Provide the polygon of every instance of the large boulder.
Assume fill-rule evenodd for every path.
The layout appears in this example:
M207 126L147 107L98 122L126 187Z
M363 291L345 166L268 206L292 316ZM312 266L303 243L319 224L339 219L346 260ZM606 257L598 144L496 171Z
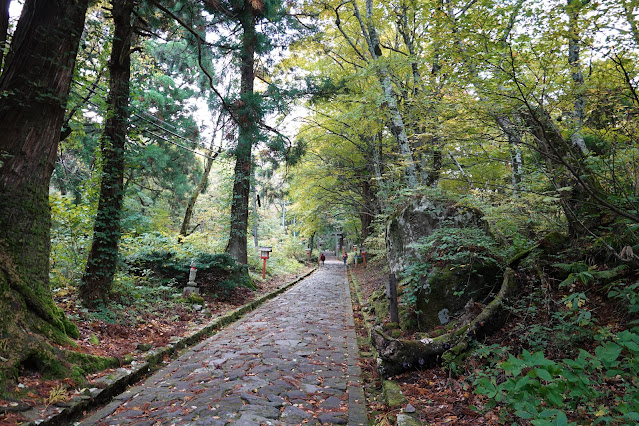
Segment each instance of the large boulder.
M495 290L501 275L499 264L490 251L494 243L488 232L488 226L479 210L457 205L451 201L424 197L415 200L395 214L387 224L387 248L390 270L401 278L406 278L409 283L399 289L404 303L401 310L401 324L404 329L417 329L428 332L437 327L451 323L470 315L489 299L490 292ZM431 236L432 251L419 250L418 244ZM441 232L450 228L450 232Z
M488 225L482 218L482 213L477 209L460 206L449 200L435 199L427 197L421 197L396 212L387 223L386 232L386 242L389 267L392 273L401 274L409 263L420 260L420 255L414 246L421 239L430 235L444 223L449 227L463 228L473 226L488 230Z

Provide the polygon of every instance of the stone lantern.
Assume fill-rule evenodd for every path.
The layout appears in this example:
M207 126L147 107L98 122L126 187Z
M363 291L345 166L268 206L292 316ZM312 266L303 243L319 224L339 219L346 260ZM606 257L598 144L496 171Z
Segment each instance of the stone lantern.
M265 279L266 261L270 256L270 252L272 251L272 247L261 247L259 248L260 252L260 256L263 260L263 279Z

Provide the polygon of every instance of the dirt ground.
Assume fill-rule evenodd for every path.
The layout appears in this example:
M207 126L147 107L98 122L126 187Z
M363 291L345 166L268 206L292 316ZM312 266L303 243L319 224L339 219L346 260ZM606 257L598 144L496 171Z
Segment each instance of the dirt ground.
M242 305L271 292L309 271L311 266L296 274L274 277L262 283L257 284L257 291L238 287L222 301L209 296L203 295L205 301L201 310L195 311L188 305L174 305L170 316L163 310L152 310L139 314L130 310L124 310L119 314L124 316L113 321L97 320L94 315L88 315L76 301L76 295L72 292L58 294L55 298L58 305L71 318L78 318L74 322L79 328L80 338L75 341L78 346L72 350L95 355L114 357L123 360L132 354L140 353L139 346L158 347L166 346L172 338L185 336L196 326L233 310ZM14 400L0 400L0 407L8 407L16 412L0 412L0 426L21 424L25 420L19 412L32 407L46 407L51 404L59 404L82 392L78 385L69 379L49 380L44 379L41 374L34 371L22 371L13 391L21 398ZM87 376L89 382L113 372L112 368Z

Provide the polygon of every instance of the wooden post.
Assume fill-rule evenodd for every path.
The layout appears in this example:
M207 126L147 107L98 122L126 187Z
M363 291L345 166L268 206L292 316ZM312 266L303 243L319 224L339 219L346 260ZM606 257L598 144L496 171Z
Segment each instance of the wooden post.
M262 260L263 258L263 279L265 279L266 262L266 258L263 257Z
M391 273L389 276L389 280L387 285L386 294L389 301L390 321L399 324L398 304L397 295L397 282L395 274Z

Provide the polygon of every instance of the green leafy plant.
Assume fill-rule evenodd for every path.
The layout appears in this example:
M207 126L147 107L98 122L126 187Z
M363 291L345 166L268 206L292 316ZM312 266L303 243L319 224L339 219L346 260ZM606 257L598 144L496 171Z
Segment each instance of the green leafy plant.
M501 267L504 252L495 242L493 238L482 229L477 227L456 228L444 222L440 228L434 230L432 234L422 239L419 243L414 245L421 256L421 261L410 264L405 270L403 283L404 287L402 298L404 304L415 305L420 291L427 289L429 275L438 271L447 266L466 271L469 275L476 271L477 265ZM463 290L458 290L456 295L463 295Z
M639 335L630 331L621 331L614 340L604 340L594 349L594 355L580 348L577 357L558 361L547 359L542 351L533 352L524 351L518 356L509 355L508 359L497 364L497 368L477 372L473 383L477 394L488 397L493 407L498 403L509 408L514 416L529 421L535 425L568 424L567 411L578 413L581 418L597 423L626 423L639 421L639 384L635 379L639 374ZM490 357L492 352L503 353L503 349L492 346L476 352L481 356ZM623 392L617 392L599 385L611 380L617 381ZM505 375L505 380L499 380L500 375Z

